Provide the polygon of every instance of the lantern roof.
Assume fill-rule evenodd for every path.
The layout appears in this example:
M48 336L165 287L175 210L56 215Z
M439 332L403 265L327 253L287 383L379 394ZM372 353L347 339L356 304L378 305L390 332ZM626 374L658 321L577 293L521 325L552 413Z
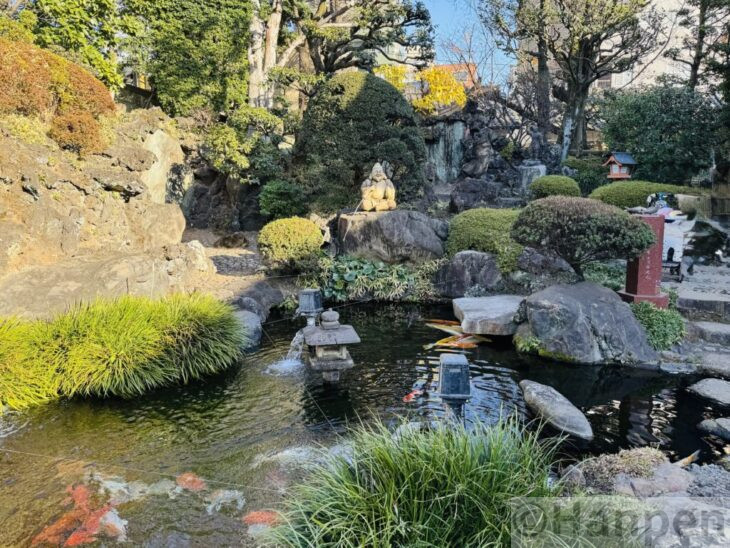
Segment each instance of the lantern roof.
M362 341L352 326L346 325L341 325L335 328L324 328L317 326L309 326L303 329L305 344L309 346L335 346L353 344L358 344Z
M619 164L629 166L633 166L638 165L636 161L630 153L626 152L621 152L617 151L612 153L608 160L604 165L608 165L613 160Z

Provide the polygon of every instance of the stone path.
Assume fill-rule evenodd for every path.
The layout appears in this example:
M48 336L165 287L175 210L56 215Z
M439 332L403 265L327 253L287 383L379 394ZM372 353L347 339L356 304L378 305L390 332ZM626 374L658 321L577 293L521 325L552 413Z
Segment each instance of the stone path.
M462 329L465 333L483 335L506 336L514 335L517 330L517 325L513 319L525 297L512 295L501 295L500 296L473 298L462 298L453 300L453 307L455 315L461 322Z
M693 275L689 276L680 284L676 282L667 282L662 285L667 289L672 289L678 292L678 307L683 314L691 319L730 322L730 266L704 266L696 265Z

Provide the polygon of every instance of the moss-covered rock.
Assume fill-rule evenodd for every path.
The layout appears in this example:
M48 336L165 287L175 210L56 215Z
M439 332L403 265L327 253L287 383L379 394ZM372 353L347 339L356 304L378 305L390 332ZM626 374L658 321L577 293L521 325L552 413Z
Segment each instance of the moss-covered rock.
M312 99L304 116L294 152L294 163L298 181L309 195L314 209L326 212L348 206L355 207L360 198L359 186L377 161L386 161L394 168L393 179L400 201L407 201L418 197L425 182L421 166L426 156L425 143L412 108L400 92L384 80L365 72L358 71L338 74L325 83Z

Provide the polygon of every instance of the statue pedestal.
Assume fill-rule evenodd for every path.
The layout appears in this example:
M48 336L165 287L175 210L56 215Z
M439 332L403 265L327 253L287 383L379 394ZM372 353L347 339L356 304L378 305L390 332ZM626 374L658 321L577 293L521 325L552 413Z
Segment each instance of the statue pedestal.
M669 296L661 293L660 288L662 277L662 265L664 230L665 223L664 217L655 215L640 215L639 218L651 227L655 234L657 242L641 256L629 262L627 269L626 288L618 293L624 301L629 303L642 302L649 302L660 308L667 308L669 303Z

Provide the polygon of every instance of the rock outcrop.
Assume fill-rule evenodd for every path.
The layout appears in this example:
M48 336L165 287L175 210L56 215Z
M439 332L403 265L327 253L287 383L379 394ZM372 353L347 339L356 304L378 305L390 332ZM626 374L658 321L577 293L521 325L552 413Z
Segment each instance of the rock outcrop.
M646 332L636 319L628 305L622 302L618 295L609 289L589 282L583 282L573 285L556 285L536 293L526 299L521 314L524 322L517 331L516 338L522 349L529 349L544 357L570 363L646 365L658 363L658 355L648 343Z
M688 389L691 393L723 407L730 407L730 382L718 379L708 378L691 385Z
M354 213L340 216L338 224L338 233L343 252L359 257L391 263L405 262L420 263L441 258L444 254L444 244L448 234L448 224L416 211L397 210L386 212Z
M448 262L439 269L434 278L434 285L440 296L454 299L464 297L468 291L476 290L487 292L497 289L502 281L502 276L496 258L489 253L474 251L462 251L453 256Z
M79 159L50 142L40 145L26 143L0 131L0 235L0 314L44 315L89 298L125 294L155 295L184 288L187 276L214 269L199 244L180 244L186 222L179 205L168 201L169 188L183 186L184 173L182 149L171 133L173 123L157 108L124 114L114 130L113 142L104 152Z

